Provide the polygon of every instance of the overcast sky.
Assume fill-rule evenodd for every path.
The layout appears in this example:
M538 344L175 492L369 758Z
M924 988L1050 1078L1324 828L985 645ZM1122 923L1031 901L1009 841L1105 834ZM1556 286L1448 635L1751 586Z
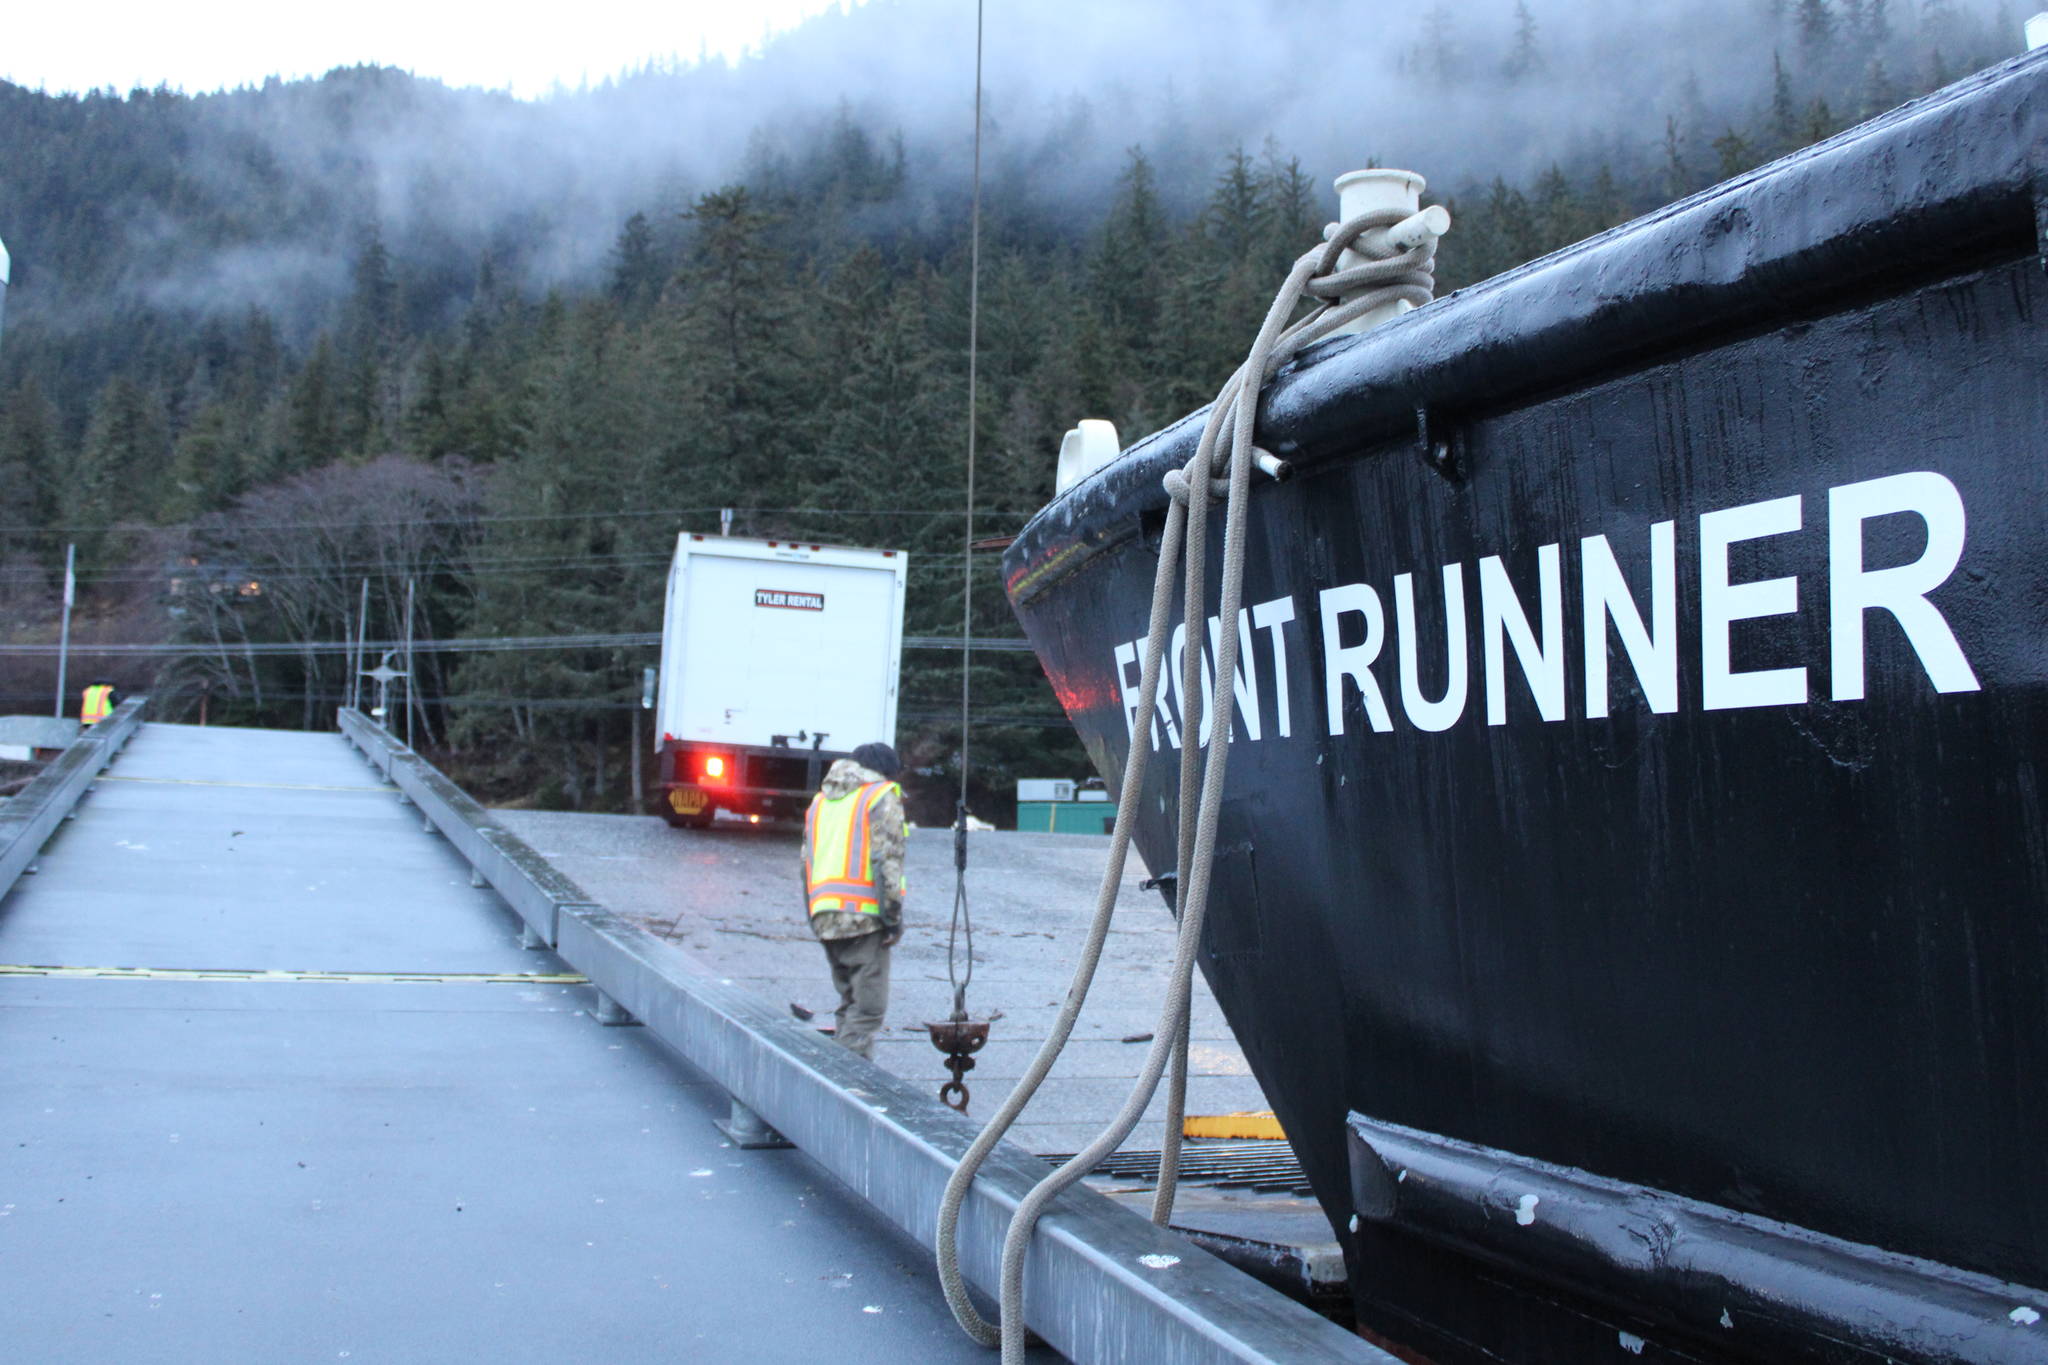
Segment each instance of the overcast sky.
M786 29L814 12L863 0L567 0L548 4L511 0L490 4L444 0L351 0L335 6L302 6L270 0L102 0L95 4L9 3L0 8L0 78L52 92L165 85L192 93L259 83L267 76L308 77L342 65L369 63L398 67L454 85L513 90L524 97L543 94L553 86L594 82L650 59L694 61L701 52L735 59L769 32Z

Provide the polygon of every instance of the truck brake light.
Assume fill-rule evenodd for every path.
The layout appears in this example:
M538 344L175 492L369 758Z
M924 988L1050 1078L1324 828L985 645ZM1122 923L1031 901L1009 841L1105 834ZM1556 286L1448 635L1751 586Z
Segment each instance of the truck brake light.
M704 759L703 772L706 779L711 780L723 780L727 774L727 765L724 756L712 754Z

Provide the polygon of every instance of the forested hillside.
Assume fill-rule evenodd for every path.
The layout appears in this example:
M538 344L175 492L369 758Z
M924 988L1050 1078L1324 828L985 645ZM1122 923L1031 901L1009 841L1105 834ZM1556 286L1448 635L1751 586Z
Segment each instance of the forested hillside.
M64 545L78 546L81 642L184 644L176 656L88 657L80 666L157 695L164 718L326 726L349 681L341 651L367 579L374 638L418 638L416 736L490 794L582 808L627 807L626 754L649 648L569 639L657 630L665 569L677 530L715 531L729 507L735 533L906 548L913 557L910 635L959 633L966 453L971 29L937 0L880 1L815 21L737 66L655 67L530 103L367 67L214 95L151 91L57 96L0 83L0 229L16 265L0 356L0 710L47 706L55 661L18 650L55 641ZM1360 34L1342 6L1136 7L1094 32L1086 7L1052 4L1009 38L993 5L973 539L1000 542L1049 498L1060 433L1081 416L1108 416L1131 440L1203 402L1236 363L1284 269L1335 209L1329 177L1373 158L1423 171L1456 220L1439 258L1439 292L1476 281L1831 133L2019 49L2015 12L1956 0L1777 0L1625 6L1522 2L1427 10L1407 28ZM1085 764L1029 654L976 654L974 757L990 814L1018 775L1080 775ZM940 799L958 752L959 653L927 648L906 655L902 746ZM1015 635L987 549L975 553L975 634ZM557 637L529 649L463 643Z

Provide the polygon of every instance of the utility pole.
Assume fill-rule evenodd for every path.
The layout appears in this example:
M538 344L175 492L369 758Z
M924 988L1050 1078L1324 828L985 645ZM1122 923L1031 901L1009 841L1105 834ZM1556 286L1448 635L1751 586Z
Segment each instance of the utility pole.
M413 681L414 598L415 580L408 578L405 617L405 650L406 704L405 741L408 748L413 747L413 711L415 696Z
M360 710L361 702L361 678L366 657L367 637L367 624L370 590L370 581L366 576L362 582L356 646L353 652L353 666L351 670L351 706Z
M631 795L628 814L644 814L643 762L640 737L641 711L651 711L654 705L656 692L656 670L645 667L642 674L642 692L639 708L630 712L631 728Z
M72 611L75 599L75 543L67 544L67 552L63 593L59 664L57 675L54 716L61 719L64 715L68 662L68 646Z

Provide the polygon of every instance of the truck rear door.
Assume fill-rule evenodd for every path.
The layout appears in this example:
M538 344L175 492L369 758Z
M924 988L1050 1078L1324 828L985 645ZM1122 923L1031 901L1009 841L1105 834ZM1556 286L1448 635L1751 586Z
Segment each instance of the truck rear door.
M776 736L827 735L826 747L845 750L874 739L893 740L885 731L893 700L896 671L892 655L896 576L887 570L794 561L729 558L712 552L691 555L683 606L686 644L682 661L683 739L766 746Z

